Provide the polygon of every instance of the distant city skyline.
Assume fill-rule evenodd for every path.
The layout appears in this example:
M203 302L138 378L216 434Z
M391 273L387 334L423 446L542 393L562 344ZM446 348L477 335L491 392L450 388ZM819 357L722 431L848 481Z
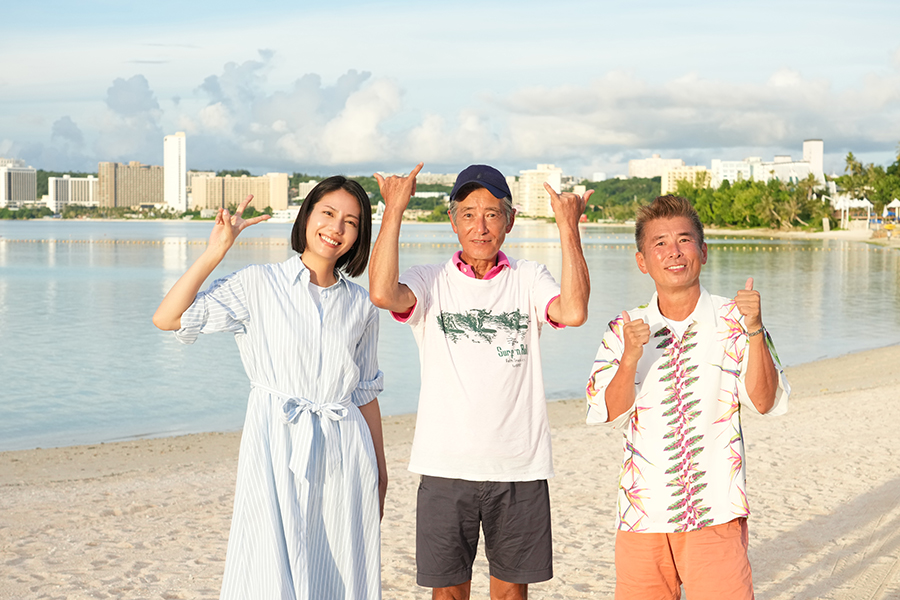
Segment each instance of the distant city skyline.
M375 170L406 172L421 159L430 173L453 173L472 162L490 162L509 175L549 162L576 176L627 174L629 160L659 155L697 165L787 154L798 160L801 139L825 139L824 172L841 174L848 150L865 162L893 163L900 140L900 3L892 1L719 3L704 1L683 5L652 1L633 6L565 0L551 6L531 1L460 2L425 7L403 0L377 3L353 1L239 4L231 0L119 5L38 0L3 8L9 26L0 45L0 153L45 170L94 172L102 160L163 165L161 137L183 130L189 138L188 170L248 169L253 172L369 175Z

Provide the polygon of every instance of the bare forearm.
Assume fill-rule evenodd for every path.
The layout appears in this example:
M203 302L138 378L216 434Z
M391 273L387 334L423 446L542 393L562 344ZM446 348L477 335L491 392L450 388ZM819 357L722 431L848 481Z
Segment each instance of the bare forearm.
M179 279L166 295L153 316L153 322L159 329L168 331L180 329L180 320L182 315L191 305L204 282L218 265L224 257L224 252L210 246Z
M587 320L590 291L590 277L581 245L580 235L577 226L571 227L560 227L560 234L562 253L562 265L557 320L551 312L551 318L558 323L570 326L580 326Z
M378 470L379 482L379 490L382 514L384 506L384 498L387 487L388 477L384 447L382 423L379 403L377 398L359 408L359 409L365 420L369 429L373 442Z
M389 209L385 211L379 233L373 248L369 266L369 288L371 300L377 307L400 313L405 312L415 304L415 297L410 295L408 288L399 284L399 236L402 211Z
M605 393L605 400L608 414L607 418L607 422L612 421L624 413L631 409L635 401L635 384L636 364L632 365L621 361L617 371L607 387Z
M749 353L745 378L745 385L749 396L754 405L760 413L764 414L771 410L774 404L778 383L778 373L766 343L765 332L750 338L748 349Z

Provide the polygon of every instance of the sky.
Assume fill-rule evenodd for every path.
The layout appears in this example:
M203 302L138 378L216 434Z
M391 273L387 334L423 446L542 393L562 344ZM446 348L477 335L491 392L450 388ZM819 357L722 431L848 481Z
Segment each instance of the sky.
M407 172L421 160L430 173L456 173L470 163L490 163L510 175L546 162L561 166L567 175L626 174L628 160L658 155L708 167L712 158L732 160L788 154L801 160L803 139L824 139L826 173L842 173L848 151L867 162L886 165L897 159L900 133L900 1L883 0L635 2L498 0L427 2L294 1L158 0L151 2L37 0L4 5L4 27L0 42L0 157L19 158L40 170L96 172L98 161L162 163L163 136L183 130L187 137L187 168L197 170L248 169L255 175L270 172L364 175L380 172Z

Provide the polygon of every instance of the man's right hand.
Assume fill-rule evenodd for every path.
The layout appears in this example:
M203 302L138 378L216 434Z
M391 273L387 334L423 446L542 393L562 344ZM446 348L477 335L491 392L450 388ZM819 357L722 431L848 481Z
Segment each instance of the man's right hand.
M626 310L622 312L623 322L623 332L624 348L622 360L635 364L639 361L643 353L643 346L649 342L650 336L650 326L641 319L632 321Z
M379 173L375 173L374 176L378 183L381 194L384 200L386 210L398 210L401 212L405 210L411 198L415 193L416 189L416 177L425 164L421 162L406 177L396 176L391 176L386 178Z

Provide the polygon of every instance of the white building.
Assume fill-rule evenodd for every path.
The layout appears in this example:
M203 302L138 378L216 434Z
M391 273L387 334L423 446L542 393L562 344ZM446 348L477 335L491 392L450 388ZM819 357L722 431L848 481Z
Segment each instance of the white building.
M417 182L421 184L431 184L442 185L452 187L455 183L458 174L454 173L448 174L435 174L424 172L420 172L416 178Z
M650 158L644 159L634 159L629 161L628 174L629 178L646 178L661 177L663 173L666 169L676 169L685 165L683 159L662 159L659 154L653 154Z
M549 194L544 187L545 181L557 192L561 192L562 169L552 164L538 164L536 169L530 170L522 170L517 180L510 182L511 178L507 178L513 195L513 201L521 215L531 217L553 217L553 212L551 206Z
M298 200L304 200L309 194L312 190L312 189L320 182L311 178L308 182L299 182L297 187L298 189L298 194L297 196Z
M717 190L723 181L728 181L732 184L744 180L750 180L752 177L752 169L750 159L746 159L741 161L726 161L718 159L712 159L710 172L711 174L711 186Z
M824 144L822 140L812 139L803 141L803 160L795 160L789 155L783 155L775 156L772 162L764 162L757 158L746 159L751 163L753 180L767 182L773 179L787 182L796 183L812 175L821 184L825 184L825 179L823 167L824 155Z
M803 142L803 161L809 163L812 174L815 175L817 180L824 183L824 142L820 139L810 139Z
M710 185L711 175L709 170L702 166L682 166L675 168L666 168L661 175L661 188L660 195L664 195L671 194L676 192L679 181L686 180L701 187L707 187Z
M445 192L436 191L430 192L420 191L422 192L417 191L413 196L414 197L426 199L429 198L433 199L440 198L446 198L449 202L449 194Z
M773 179L787 182L796 183L812 175L821 184L825 184L824 167L824 144L822 140L814 139L803 141L803 160L795 160L789 155L776 155L772 161L764 161L759 157L750 157L740 161L724 161L717 159L713 159L711 165L711 185L717 189L725 179L733 184L743 179L749 179L765 183Z
M26 167L24 161L16 159L0 159L0 208L9 207L18 207L28 203L34 203L37 197L36 168Z
M74 205L88 207L94 207L99 206L98 189L98 179L91 175L85 178L73 178L66 174L61 177L48 177L47 207L57 214L62 212L63 208L68 205Z
M172 210L176 212L185 212L188 208L186 172L186 137L184 132L178 132L173 135L164 136L164 202Z

